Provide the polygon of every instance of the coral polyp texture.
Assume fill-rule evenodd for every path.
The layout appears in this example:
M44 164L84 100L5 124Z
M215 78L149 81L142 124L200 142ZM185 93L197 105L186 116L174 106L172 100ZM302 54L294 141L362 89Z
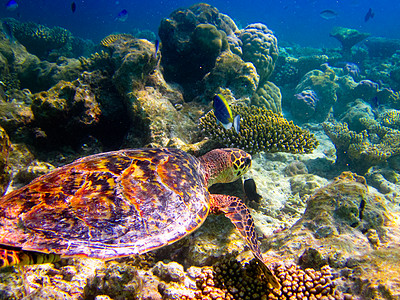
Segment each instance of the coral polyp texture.
M226 256L211 268L203 268L202 272L197 279L197 286L200 292L197 292L196 299L224 299L235 300L250 299L254 300L263 299L273 300L288 299L324 299L328 300L339 299L343 299L343 295L335 289L335 285L332 280L333 276L328 265L322 267L320 271L309 268L304 270L294 264L274 264L273 270L281 285L280 289L271 289L260 273L257 265L253 260L243 266L233 257Z
M261 23L254 23L256 24L251 24L245 27L238 35L242 42L242 57L244 61L252 62L256 68L258 73L260 76L260 81L263 82L268 79L274 69L279 54L277 40L272 31L265 25Z
M336 161L339 164L347 164L351 168L362 174L363 174L372 166L377 165L385 161L391 157L400 154L400 131L379 125L375 120L367 119L359 119L367 129L359 133L349 130L347 123L332 123L326 122L322 124L325 132L330 138L335 146L337 158ZM373 137L379 138L372 142L371 139Z
M54 49L60 48L64 46L71 40L72 36L71 32L63 28L57 26L52 28L47 27L41 24L37 24L32 22L23 23L18 21L14 19L8 19L8 22L12 30L13 34L18 41L25 46L28 51L40 57L48 54L46 53Z
M302 129L291 121L289 121L280 115L276 114L271 111L261 107L250 106L248 107L238 105L231 107L234 116L240 115L241 119L240 124L240 132L238 133L232 128L227 130L218 124L213 111L208 112L205 116L200 119L200 126L204 134L208 136L215 141L227 147L234 147L246 150L251 153L256 153L261 151L272 152L310 153L317 147L318 142L314 136L307 130Z

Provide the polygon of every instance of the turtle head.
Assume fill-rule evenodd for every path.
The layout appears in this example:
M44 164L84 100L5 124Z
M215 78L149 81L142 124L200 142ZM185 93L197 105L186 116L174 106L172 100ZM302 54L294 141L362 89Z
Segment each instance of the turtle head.
M235 181L248 171L251 166L251 155L244 151L239 149L229 148L224 149L216 149L209 152L204 155L200 159L204 167L206 174L206 179L208 183L208 187L215 183L227 183Z

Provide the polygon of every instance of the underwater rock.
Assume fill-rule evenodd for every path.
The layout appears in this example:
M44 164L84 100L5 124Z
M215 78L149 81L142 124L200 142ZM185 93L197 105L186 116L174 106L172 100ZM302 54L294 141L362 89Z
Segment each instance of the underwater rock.
M128 299L135 300L140 293L143 285L143 280L135 267L128 264L123 264L115 262L108 262L104 267L95 269L95 274L91 279L90 277L87 284L85 287L85 298L92 298L98 295L108 296L112 299Z
M398 255L389 260L384 255L393 255L399 248L400 233L397 227L397 217L389 213L386 207L390 203L379 195L369 191L364 178L353 173L344 172L330 183L316 191L308 200L306 211L299 221L288 230L283 231L268 239L267 247L271 256L278 253L287 259L292 258L296 260L303 254L302 262L305 258L304 253L308 254L307 265L316 268L325 261L339 274L342 288L348 293L359 296L364 299L374 299L373 295L380 295L387 292L395 296L400 292L399 287L394 284L399 268L397 263ZM381 271L376 271L384 265L392 270L386 275ZM384 283L385 291L373 285L379 282ZM314 248L318 253L311 254L309 247Z
M130 39L119 39L108 46L109 50L112 52L111 59L112 60L115 72L113 75L112 80L114 84L120 93L120 94L125 95L138 89L143 88L148 77L155 69L158 61L154 56L154 45L150 42L146 40L132 38Z
M369 37L368 39L363 42L363 44L367 47L369 56L372 57L379 57L383 58L392 56L396 51L400 50L400 40L396 39L392 39L381 37Z
M170 14L169 18L163 19L161 22L158 33L162 44L162 63L166 80L178 83L182 85L188 94L189 99L194 97L195 93L191 92L192 85L201 80L214 67L217 56L223 51L229 48L228 44L227 35L231 34L237 28L233 21L227 16L220 14L216 8L204 3L200 3L185 9L179 9Z
M341 43L342 47L343 54L346 56L351 54L351 48L356 44L367 38L370 34L366 33L362 33L355 29L340 27L334 27L330 33L330 37L331 36L335 38Z
M256 106L263 107L277 114L282 114L282 109L281 102L282 96L279 88L273 82L267 81L262 85L260 85L255 93L251 99L251 104Z
M151 145L154 147L163 147L167 146L172 138L178 138L185 143L190 143L194 138L196 134L194 129L196 125L187 115L177 110L178 104L174 107L173 103L178 99L183 99L183 96L177 91L173 91L164 80L161 73L157 72L152 76L159 78L154 80L155 86L148 86L143 89L138 90L129 94L128 111L131 123L136 125L132 126L128 135L124 142L124 147L143 147L143 145Z
M63 144L67 142L78 141L99 123L101 112L99 104L88 86L82 85L77 82L72 82L61 81L49 90L41 93L34 94L31 108L38 126L46 132L46 136L55 142Z
M316 93L312 90L304 90L299 93L294 95L294 98L291 103L291 111L294 117L297 119L306 121L312 118L316 110L319 101L320 101Z
M360 98L354 102L349 103L346 107L346 109L344 113L339 116L339 121L343 123L344 122L348 124L349 129L353 131L360 132L365 129L364 124L359 120L363 118L371 119L375 118L373 111L370 105L362 100Z
M220 89L229 90L234 98L238 99L245 98L250 98L256 90L259 82L259 77L253 64L248 62L244 62L239 56L229 51L224 51L217 59L214 67L203 79L204 89L205 87L204 98L205 102L209 102L214 96L222 91Z
M276 38L271 30L269 30L267 26L261 23L256 23L248 25L237 34L242 42L242 59L247 62L251 62L255 66L260 77L260 82L263 83L269 78L273 71L277 60L279 52Z

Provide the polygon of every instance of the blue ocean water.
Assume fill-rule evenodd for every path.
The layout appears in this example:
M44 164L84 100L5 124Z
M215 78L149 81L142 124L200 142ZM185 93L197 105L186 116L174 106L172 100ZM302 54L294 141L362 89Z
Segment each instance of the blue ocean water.
M350 0L342 1L322 0L324 1L308 0L293 1L285 0L278 1L270 0L251 0L247 1L239 0L228 1L218 0L209 0L208 3L218 8L220 12L227 14L236 22L239 27L243 27L250 23L261 22L265 24L274 31L279 41L294 42L304 46L325 47L331 47L340 46L337 41L329 37L329 33L334 26L341 26L353 28L369 33L373 36L393 38L400 38L399 24L400 2L387 0L374 1ZM145 1L115 0L86 0L76 1L76 12L71 12L71 1L65 0L16 0L18 8L12 12L6 9L7 1L3 0L0 12L0 18L13 17L23 22L30 21L49 26L61 26L71 31L74 35L97 42L110 33L121 32L130 32L134 29L157 31L162 18L168 17L171 12L178 8L190 6L198 2L187 0L149 0ZM335 18L327 20L320 17L320 12L327 9L332 10L338 14ZM126 21L122 22L115 19L119 12L125 8L128 12L128 17ZM365 23L364 18L370 7L376 15Z

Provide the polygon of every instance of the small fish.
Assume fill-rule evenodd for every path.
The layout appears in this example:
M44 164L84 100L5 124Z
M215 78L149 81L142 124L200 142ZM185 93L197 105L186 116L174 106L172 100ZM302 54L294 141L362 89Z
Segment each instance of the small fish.
M13 43L15 40L13 34L12 28L8 22L4 21L2 23L3 32L11 43Z
M128 16L128 11L125 9L123 9L117 16L115 19L115 21L125 22L127 20Z
M329 10L324 10L320 12L320 17L322 17L324 19L328 20L336 18L338 15L339 14L336 11L332 10L327 9Z
M6 9L9 11L15 11L18 7L18 3L14 0L9 0L6 5Z
M157 56L159 48L159 42L158 38L155 42L155 47L154 58L157 59Z
M250 178L243 180L243 186L244 192L246 196L249 201L254 201L257 203L259 203L262 197L262 196L257 193L257 189L255 181L251 178Z
M77 3L73 2L71 4L71 10L73 14L76 10L76 4Z
M380 103L378 97L376 96L372 98L371 101L373 106L371 107L375 108L379 107Z
M238 114L234 119L232 113L232 112L229 105L227 101L222 94L218 94L214 96L213 102L214 114L217 120L217 124L221 123L224 128L228 130L233 126L231 125L233 125L236 132L239 133L240 129L240 117Z
M372 10L372 8L369 8L369 9L364 18L365 22L369 21L368 20L373 18L375 14L374 13Z

